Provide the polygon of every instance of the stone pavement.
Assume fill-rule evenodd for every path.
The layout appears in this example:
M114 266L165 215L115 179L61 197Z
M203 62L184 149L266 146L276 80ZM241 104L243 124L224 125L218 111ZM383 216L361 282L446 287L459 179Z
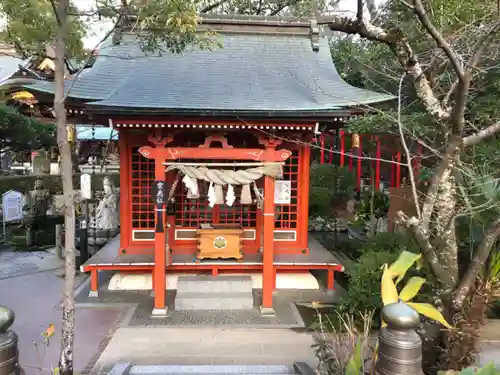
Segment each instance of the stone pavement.
M19 348L21 365L25 371L26 375L40 374L40 367L46 374L51 367L57 366L60 347L61 310L60 305L63 289L64 280L54 274L56 270L61 270L62 262L55 257L43 252L30 253L26 252L9 252L1 251L0 256L0 303L13 309L16 315L16 319L12 329L19 335ZM123 308L116 306L98 309L77 308L76 315L75 342L75 370L80 374L89 364L93 365L97 354L102 350L114 331L117 322L123 312ZM41 342L41 333L52 323L56 325L56 332L48 347L42 345L39 351L40 359L33 342ZM78 284L85 280L86 275L78 275L77 280Z
M480 333L481 337L480 349L479 354L477 360L478 365L485 365L491 362L495 363L496 366L500 368L500 320L488 320L482 328Z
M63 261L56 256L55 249L46 251L15 251L6 249L8 250L0 250L0 280L13 277L17 277L45 271L58 269L63 267Z
M313 365L315 360L312 346L313 342L312 336L305 332L298 332L288 329L230 329L219 327L152 327L150 328L119 328L97 362L96 371L104 367L108 367L119 362L128 362L136 364L157 364L161 365L170 364L195 365L199 364L210 365L228 365L232 364L251 365L257 364L264 365L292 365L294 361L304 361Z

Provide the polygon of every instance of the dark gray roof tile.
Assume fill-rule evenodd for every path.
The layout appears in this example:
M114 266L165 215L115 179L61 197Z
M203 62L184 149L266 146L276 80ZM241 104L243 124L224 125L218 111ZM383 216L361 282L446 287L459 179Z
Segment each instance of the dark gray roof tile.
M145 56L132 35L125 35L120 45L113 46L109 44L102 47L93 67L83 72L71 89L70 97L96 101L89 106L149 108L153 109L275 111L305 111L328 110L376 103L393 99L391 96L353 87L342 80L334 66L326 39L321 39L318 53L313 51L309 37L265 34L260 35L227 34L218 36L221 40L223 47L212 51L190 50L178 55L165 53L161 56ZM52 92L51 83L41 82L33 85L32 89L47 92ZM67 81L66 88L73 84Z

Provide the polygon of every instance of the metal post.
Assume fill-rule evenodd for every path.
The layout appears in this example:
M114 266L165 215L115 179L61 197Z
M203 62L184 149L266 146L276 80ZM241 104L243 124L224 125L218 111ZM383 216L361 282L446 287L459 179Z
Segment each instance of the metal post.
M88 233L89 213L89 209L88 200L85 200L83 206L83 220L80 221L80 264L84 264L89 258L88 243Z
M406 304L401 302L397 302L386 306L382 309L382 318L387 325L387 327L381 329L379 335L379 347L378 360L376 364L376 372L380 375L422 375L422 342L415 330L419 325L420 321L418 313Z
M15 332L8 330L14 322L15 316L13 311L7 307L0 305L0 375L18 375L22 372L19 364L18 345L18 337Z

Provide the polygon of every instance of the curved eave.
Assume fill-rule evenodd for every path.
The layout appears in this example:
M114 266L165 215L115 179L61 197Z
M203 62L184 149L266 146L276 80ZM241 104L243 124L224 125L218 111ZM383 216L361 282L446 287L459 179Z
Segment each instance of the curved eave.
M374 93L371 101L363 103L353 103L349 106L339 107L300 109L286 109L280 110L268 109L244 110L221 108L206 109L190 108L167 108L124 106L106 105L106 100L93 102L86 106L86 112L93 115L138 116L167 116L165 117L179 116L224 117L268 118L290 118L327 119L333 116L338 117L343 117L366 112L372 112L374 106L382 105L393 101L396 97L389 95Z
M27 91L33 94L39 102L48 103L52 103L54 100L54 83L50 81L43 81L33 78L12 78L0 83L0 88L7 93L20 90ZM66 100L67 103L74 104L81 104L79 105L98 100L94 98L86 98L77 96L69 95Z
M337 108L326 110L302 110L298 111L292 110L275 111L265 110L239 110L217 109L184 109L180 108L176 109L150 108L109 107L93 105L86 108L86 112L92 115L131 116L152 116L177 117L181 116L190 117L226 117L233 118L237 117L252 118L308 118L312 119L327 118L334 116L349 116L352 112L348 110Z

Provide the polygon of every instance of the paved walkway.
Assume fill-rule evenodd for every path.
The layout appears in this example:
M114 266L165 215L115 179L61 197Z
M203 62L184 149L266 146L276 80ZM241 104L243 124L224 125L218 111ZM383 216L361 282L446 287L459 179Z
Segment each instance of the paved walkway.
M118 362L130 362L136 364L179 364L183 365L198 364L246 364L251 365L256 364L269 365L273 364L292 365L294 361L304 361L314 364L314 350L310 347L313 343L311 335L287 329L230 329L218 327L185 327L181 328L165 327L152 327L150 328L122 328L118 329L100 358L97 366L107 367Z
M52 367L57 366L60 347L61 303L64 280L55 275L55 270L60 269L62 265L61 261L47 253L26 253L18 252L14 253L2 251L0 255L0 303L13 309L16 315L16 319L12 329L19 335L19 348L21 364L27 375L40 374L40 367L45 374ZM107 342L123 309L118 307L98 309L77 308L76 316L75 343L75 370L80 373L90 362L94 362L96 354L101 351ZM40 352L40 359L33 342L40 342L42 338L41 333L52 323L56 325L56 332L48 347L42 346ZM79 275L76 281L80 283L85 279L85 275Z
M314 363L311 334L286 329L256 328L240 329L217 327L188 327L184 328L160 326L154 327L125 327L116 329L122 319L130 318L127 306L104 304L100 306L77 306L75 337L75 369L77 373L87 372L97 362L96 369L105 368L119 362L132 362L138 364L290 364L298 360ZM62 266L62 262L54 255L46 252L26 253L0 251L0 303L8 306L16 312L16 321L12 328L19 336L19 347L21 363L27 375L40 374L40 369L47 373L50 368L57 366L60 344L61 300L64 280L56 275ZM484 364L492 360L500 366L500 321L494 321L483 330L480 363ZM48 347L42 347L38 355L33 342L41 342L41 333L53 322L56 326L56 333ZM77 284L85 280L85 275L78 275Z
M51 251L36 251L30 252L26 251L11 251L2 249L0 252L0 280L8 278L17 277L45 271L58 269L63 267L63 261L56 256L55 249Z

